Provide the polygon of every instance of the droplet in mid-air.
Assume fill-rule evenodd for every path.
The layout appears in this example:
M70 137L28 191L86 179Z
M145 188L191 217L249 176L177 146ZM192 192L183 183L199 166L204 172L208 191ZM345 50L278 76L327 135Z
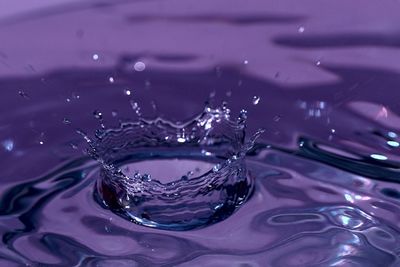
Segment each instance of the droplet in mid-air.
M252 100L253 105L257 105L260 101L261 98L258 96L254 96Z
M101 120L102 120L103 116L102 118L102 113L100 111L96 110L92 112L94 113L93 114L96 119Z

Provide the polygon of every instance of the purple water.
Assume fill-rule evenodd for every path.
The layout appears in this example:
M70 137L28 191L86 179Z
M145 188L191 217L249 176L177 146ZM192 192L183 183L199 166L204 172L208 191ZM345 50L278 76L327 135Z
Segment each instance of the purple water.
M83 1L79 4L65 2L63 6L34 9L24 7L25 13L13 12L13 5L0 9L0 179L0 225L2 240L0 248L0 266L400 266L400 212L399 96L399 2L395 1L274 1L157 1ZM171 229L143 226L129 220L120 213L101 204L95 193L102 168L100 164L82 152L87 145L76 129L92 134L103 125L105 129L118 128L120 122L137 121L140 116L159 116L173 122L187 122L204 109L204 102L209 99L215 106L226 100L233 115L247 109L247 138L261 127L266 130L247 153L245 166L253 185L250 195L231 212L210 223L202 221L192 229ZM185 173L200 160L199 168L205 172L216 163L214 159L193 157L186 150L171 157L165 177L171 179L181 172ZM139 160L136 156L127 164L156 176L164 165L150 156Z

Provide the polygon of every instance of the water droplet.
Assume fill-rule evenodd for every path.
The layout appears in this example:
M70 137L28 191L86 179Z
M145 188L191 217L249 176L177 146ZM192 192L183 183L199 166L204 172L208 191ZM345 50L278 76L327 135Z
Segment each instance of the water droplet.
M102 113L100 111L96 110L92 112L94 113L93 114L96 119L101 120L102 120L103 116L102 118Z
M212 91L211 93L210 91L209 98L212 99L216 96L216 91Z
M138 72L144 71L146 67L145 63L144 63L140 61L139 61L135 63L134 66L135 71L140 71Z
M218 172L221 168L222 167L221 164L217 164L213 167L213 171L216 172Z
M99 59L99 55L97 54L93 54L92 57L93 60L96 61Z
M141 116L141 109L137 102L136 102L132 100L130 102L132 108L139 117Z
M393 132L388 132L388 136L392 138L396 138L397 136L397 134Z
M72 143L68 144L70 145L72 149L77 150L78 148L78 146L76 144Z
M43 141L39 141L39 144L42 145L45 143Z
M337 131L335 129L331 129L331 133L335 133Z
M239 122L243 122L246 121L247 117L247 111L243 109L240 111L239 118Z
M276 122L280 121L281 117L282 116L277 115L273 117L273 120Z
M186 139L182 137L178 137L177 140L179 143L183 143L186 142Z
M20 96L26 99L29 99L29 97L27 93L21 90L19 90L18 93Z
M150 174L144 174L141 176L142 180L147 181L151 181L152 179Z
M257 105L260 101L261 98L258 96L254 96L252 100L253 105Z
M80 95L76 94L78 93L73 92L72 94L72 98L78 100L76 99L80 99Z
M300 26L298 29L299 34L300 33L304 33L305 29L303 26Z
M3 141L2 144L3 148L7 151L11 152L12 151L14 147L14 143L13 140L9 139L7 139Z
M113 77L109 77L109 79L108 79L110 83L114 83L115 81Z
M318 60L316 63L317 66L320 66L321 65L321 61Z
M148 88L152 85L151 84L150 80L146 80L145 83L145 87Z
M77 129L76 132L77 133L83 137L87 143L91 143L92 141L88 135L83 131L79 129Z
M125 95L130 96L131 94L131 90L127 89L124 90Z
M246 65L250 62L248 60L244 60L243 64L244 63Z
M118 116L118 112L115 110L114 109L111 113L112 116L114 117Z
M71 124L71 122L68 118L64 118L63 121L64 124Z

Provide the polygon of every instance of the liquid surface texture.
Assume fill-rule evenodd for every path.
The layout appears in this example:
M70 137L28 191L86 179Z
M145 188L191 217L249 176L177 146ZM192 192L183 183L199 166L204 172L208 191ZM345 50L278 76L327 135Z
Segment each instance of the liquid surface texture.
M0 9L0 232L0 266L277 266L400 266L400 106L399 1L382 0L378 2L352 1L220 1L83 1L78 2L60 1L60 6L54 4L17 11L17 3ZM177 132L204 110L206 100L214 109L226 101L231 113L248 117L242 135L222 127L203 144L192 143L192 128ZM171 135L175 141L157 139L161 131L140 132L132 124L147 118L161 118L161 122L173 122ZM134 182L117 192L105 193L101 183L115 169L104 166L117 168ZM212 177L215 168L222 179L223 185L207 183L197 177ZM83 153L90 140L102 138L90 155ZM221 166L235 155L240 164L230 170ZM259 128L266 129L253 145L245 144ZM234 171L238 176L222 176L220 170ZM152 187L135 189L141 182ZM133 148L125 144L127 140L135 140ZM118 131L122 125L135 131ZM169 188L169 194L154 194ZM174 195L181 187L187 191Z

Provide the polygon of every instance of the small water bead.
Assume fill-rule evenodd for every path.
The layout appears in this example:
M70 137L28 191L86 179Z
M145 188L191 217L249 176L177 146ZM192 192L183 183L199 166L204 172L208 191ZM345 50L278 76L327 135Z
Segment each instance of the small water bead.
M216 94L216 91L211 91L209 95L210 100L211 99L215 98Z
M143 114L141 114L141 109L138 103L133 100L132 101L131 99L130 104L132 108L139 117Z
M20 96L26 99L29 99L29 95L25 92L23 90L19 90L18 93Z
M279 122L281 120L281 116L279 115L277 115L273 117L273 119L275 122Z
M80 99L80 95L78 93L74 92L72 94L72 98L76 100Z
M131 90L127 89L125 89L124 92L125 95L130 96L131 94Z
M300 33L304 33L305 29L303 26L300 26L298 29L299 34Z
M258 96L254 96L252 100L253 105L257 105L260 101L261 98Z
M92 57L93 60L96 61L99 59L99 55L97 54L93 54Z
M71 122L68 118L67 118L63 118L63 123L67 125L72 123Z
M72 143L69 144L72 149L77 150L78 148L78 146L74 143L70 142Z
M134 66L134 70L139 72L144 71L146 67L145 63L144 63L140 61L139 61L135 63Z
M147 181L151 181L152 179L150 174L145 174L141 176L142 180Z
M14 141L10 139L7 139L5 140L1 143L3 147L6 151L11 152L14 148Z
M238 122L243 122L247 120L247 110L242 109L240 112L238 120L240 121Z
M96 110L92 112L94 113L93 114L96 119L101 120L102 120L103 117L101 112L97 110Z
M90 137L83 131L79 129L78 130L77 128L76 133L82 136L87 143L91 143L92 141Z
M114 83L115 81L113 77L109 77L109 79L108 79L110 83Z
M244 60L243 64L244 63L246 65L250 62L248 60Z
M150 103L153 110L157 115L158 111L157 105L155 101L151 101L151 103Z
M213 167L213 171L216 172L218 172L221 168L222 167L221 164L217 164Z

